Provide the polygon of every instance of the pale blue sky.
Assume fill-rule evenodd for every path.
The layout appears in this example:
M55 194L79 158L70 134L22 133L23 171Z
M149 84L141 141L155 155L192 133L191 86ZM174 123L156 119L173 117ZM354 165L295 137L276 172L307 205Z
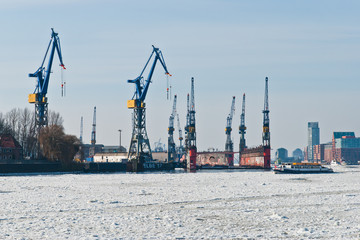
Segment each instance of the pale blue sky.
M154 1L72 0L50 1L2 0L0 7L0 48L1 80L0 109L3 113L15 107L34 109L27 101L27 95L35 89L35 81L27 75L39 68L51 35L51 26L58 32L61 40L64 65L68 68L63 75L67 83L67 97L61 98L59 61L55 60L48 95L50 109L60 112L64 118L65 132L79 136L80 117L84 115L84 142L90 142L93 106L97 105L97 142L109 145L118 145L119 139L118 129L123 129L122 142L128 148L131 134L131 110L126 109L126 101L132 97L134 88L125 81L138 76L151 52L153 44L162 50L169 72L173 74L172 80L173 92L178 94L178 108L183 128L185 123L186 95L190 90L190 78L195 77L195 88L198 146L198 150L205 150L209 147L224 149L226 118L229 112L232 96L237 96L236 111L233 123L233 136L236 151L239 143L238 127L240 120L241 96L245 92L247 96L246 117L248 146L260 145L261 141L264 77L269 76L270 120L271 142L274 150L280 147L288 148L289 152L306 145L307 121L319 121L322 142L330 141L332 131L355 131L358 135L360 113L358 109L360 65L360 1L325 0L321 1L264 1L218 0L196 1ZM166 100L166 79L159 64L147 96L147 126L151 145L161 137L162 142L167 142L167 128L172 102Z

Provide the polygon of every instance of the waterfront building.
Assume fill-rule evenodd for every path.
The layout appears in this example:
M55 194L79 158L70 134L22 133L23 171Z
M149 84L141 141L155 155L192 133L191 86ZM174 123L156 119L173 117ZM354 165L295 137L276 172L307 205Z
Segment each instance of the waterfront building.
M298 148L294 150L292 154L295 162L302 162L304 160L304 156L303 151L299 148Z
M307 158L308 162L313 162L314 158L313 149L315 148L312 146L317 145L321 144L320 143L320 133L319 126L318 122L308 122L308 145L307 154L308 154Z
M335 161L351 165L354 164L358 164L360 160L360 138L356 138L354 132L334 132L333 134L332 147L332 151L333 157Z
M17 140L10 134L1 134L0 137L0 159L1 161L5 161L22 160L23 158L23 150L21 146Z
M279 148L279 150L278 148L275 154L275 159L281 162L286 162L288 157L288 153L287 149L283 148Z

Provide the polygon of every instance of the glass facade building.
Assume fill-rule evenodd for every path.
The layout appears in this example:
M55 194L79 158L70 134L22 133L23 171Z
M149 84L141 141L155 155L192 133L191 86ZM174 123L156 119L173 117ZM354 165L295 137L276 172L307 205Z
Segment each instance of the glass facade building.
M309 162L313 162L314 158L314 145L319 145L320 143L320 133L319 126L318 122L308 122L308 152L307 150L308 156L308 160Z

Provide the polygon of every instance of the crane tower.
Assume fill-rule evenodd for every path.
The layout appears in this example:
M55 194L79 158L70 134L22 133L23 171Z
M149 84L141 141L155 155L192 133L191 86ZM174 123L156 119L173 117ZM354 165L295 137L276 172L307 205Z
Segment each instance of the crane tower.
M177 95L175 95L174 98L172 112L169 118L168 137L168 160L169 162L173 162L175 160L176 154L176 147L173 136L174 130L174 120L176 113L176 109Z
M227 118L227 122L225 130L226 137L225 150L226 154L226 158L228 161L229 166L233 166L233 160L234 156L233 147L233 142L231 138L232 125L232 121L235 110L235 96L233 96L230 112Z
M146 126L146 114L145 101L146 97L151 81L156 65L157 61L159 61L165 70L165 74L171 76L168 71L162 54L159 49L152 46L153 50L149 58L139 76L133 80L128 80L128 83L134 83L136 90L131 100L128 100L127 105L129 109L133 109L133 128L131 140L129 149L128 158L131 164L128 170L137 172L143 170L143 163L147 161L153 161L149 140L147 135ZM144 79L143 74L152 58L154 55L154 59L148 75L147 79Z
M179 134L179 145L178 149L177 153L178 151L179 160L182 159L183 155L184 155L185 151L182 141L183 141L182 130L180 124L179 116L177 113L177 122Z
M83 141L83 116L81 116L80 131L80 142L82 145Z
M187 165L187 169L191 171L195 171L196 169L196 163L197 151L196 142L195 113L195 106L194 85L194 79L192 76L191 83L191 88L190 101L188 107L189 111L188 112L188 125L187 142L188 148Z
M89 156L92 157L95 155L95 151L96 137L96 106L94 107L93 120L91 136L91 146L89 150Z
M240 119L240 123L239 130L240 137L239 152L241 158L241 154L246 148L246 142L245 138L246 130L247 129L245 125L245 93L243 94L242 107L242 111Z
M270 168L270 160L271 156L270 153L271 149L270 144L270 132L269 125L270 121L269 116L269 111L268 92L268 77L266 77L265 80L265 94L264 101L263 120L263 133L262 138L264 150L264 167L266 168Z
M186 124L184 128L185 132L185 151L187 152L189 149L189 138L188 140L189 132L190 116L190 98L188 93L187 96L187 111L186 120Z

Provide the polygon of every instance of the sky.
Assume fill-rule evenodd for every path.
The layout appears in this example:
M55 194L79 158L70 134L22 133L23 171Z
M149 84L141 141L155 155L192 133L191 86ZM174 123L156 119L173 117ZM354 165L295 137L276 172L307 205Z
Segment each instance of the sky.
M174 1L156 0L152 1L86 0L32 0L2 0L0 7L0 62L1 66L0 77L2 83L0 98L0 111L5 113L13 108L35 108L27 102L28 94L33 93L37 82L27 75L36 71L41 64L51 36L51 27L59 34L64 65L68 68L61 73L58 61L55 57L48 92L49 109L60 113L64 119L65 133L80 136L80 116L84 117L84 143L90 143L94 105L97 107L97 144L119 145L119 129L122 130L122 145L129 147L131 132L131 110L126 107L127 100L131 99L135 90L133 84L127 83L127 79L134 79L139 75L152 51L152 44L161 49L170 74L171 93L178 96L177 109L183 129L186 118L186 96L190 89L191 76L195 78L195 97L197 140L198 152L212 148L224 150L226 118L230 111L232 97L236 96L236 103L232 135L235 151L238 151L242 94L246 93L246 138L248 147L261 145L265 78L269 77L269 97L271 144L274 153L280 147L288 148L290 154L296 148L304 148L307 144L307 121L318 121L320 129L320 142L329 142L333 131L354 131L358 136L360 112L357 105L358 101L360 68L360 2L355 0L275 0L271 1L263 0L222 0ZM147 130L151 145L158 141L167 143L167 127L172 108L172 99L167 99L167 80L161 65L157 65L146 99ZM66 97L61 96L61 75L66 84ZM175 123L175 140L179 137Z

